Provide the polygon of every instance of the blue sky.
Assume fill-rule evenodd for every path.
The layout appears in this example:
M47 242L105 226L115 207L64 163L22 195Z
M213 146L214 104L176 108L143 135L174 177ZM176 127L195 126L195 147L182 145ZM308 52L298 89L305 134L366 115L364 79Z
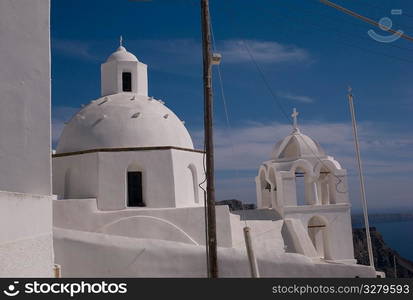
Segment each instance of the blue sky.
M246 202L255 202L254 178L261 162L268 159L273 145L290 132L289 121L281 111L280 106L289 114L295 106L300 113L299 124L304 133L318 140L329 154L337 158L349 172L350 195L355 211L359 210L360 204L357 178L355 170L350 120L345 93L349 84L353 87L360 130L363 161L365 165L368 201L372 211L395 211L407 208L413 210L413 200L411 191L413 168L412 150L413 146L412 122L413 102L413 87L411 83L413 72L413 43L402 39L389 43L376 42L366 33L370 28L383 36L387 33L326 6L315 0L259 0L255 1L235 0L210 0L211 11L216 50L223 55L221 69L231 131L228 127L216 67L214 71L217 192L218 199L238 198ZM202 142L203 115L200 16L198 0L160 0L133 3L126 0L54 0L52 4L52 86L54 145L57 140L65 121L84 104L100 96L100 65L118 46L119 36L123 34L125 47L148 65L150 95L163 100L186 124L199 148ZM393 28L413 35L413 2L405 0L335 0L334 2L356 11L377 21L384 17L391 17ZM247 46L276 98L274 99L247 51ZM403 15L391 15L391 9L403 9Z

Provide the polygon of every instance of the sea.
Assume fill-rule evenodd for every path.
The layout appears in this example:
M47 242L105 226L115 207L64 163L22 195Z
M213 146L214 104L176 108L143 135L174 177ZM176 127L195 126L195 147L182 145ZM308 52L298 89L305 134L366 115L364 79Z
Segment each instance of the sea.
M396 251L403 257L412 261L413 261L413 220L408 220L406 221L398 221L386 222L380 221L370 222L371 227L375 226L380 233L381 233L386 244Z

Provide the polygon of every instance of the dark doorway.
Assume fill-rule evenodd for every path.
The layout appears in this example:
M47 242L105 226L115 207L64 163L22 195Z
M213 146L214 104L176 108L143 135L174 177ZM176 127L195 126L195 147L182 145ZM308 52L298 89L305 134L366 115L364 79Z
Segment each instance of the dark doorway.
M122 75L122 90L125 92L131 92L132 90L132 74L129 72L123 72Z
M145 206L143 199L142 192L142 172L132 171L134 172L128 172L127 174L127 178L128 206L131 207L141 207Z

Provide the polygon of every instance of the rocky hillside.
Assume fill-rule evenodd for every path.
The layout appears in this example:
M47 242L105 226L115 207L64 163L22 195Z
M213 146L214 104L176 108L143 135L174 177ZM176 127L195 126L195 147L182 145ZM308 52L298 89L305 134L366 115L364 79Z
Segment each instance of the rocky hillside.
M224 200L218 201L217 200L216 205L228 205L231 212L232 211L243 210L254 209L256 208L255 204L246 204L236 199L231 199L227 200Z
M377 231L375 227L370 227L373 249L373 253L376 269L386 272L386 277L393 278L395 277L394 270L394 255L396 258L397 278L413 278L413 262L410 261L402 257L394 250L389 247L385 242L381 234ZM353 228L354 253L358 263L361 264L368 265L368 257L365 230L364 228Z

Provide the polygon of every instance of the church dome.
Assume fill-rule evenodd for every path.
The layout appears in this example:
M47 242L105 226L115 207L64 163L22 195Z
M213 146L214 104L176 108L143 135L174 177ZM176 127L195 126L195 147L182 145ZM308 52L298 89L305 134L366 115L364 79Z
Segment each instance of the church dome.
M103 97L93 101L88 105L83 108L66 124L59 141L57 148L57 153L74 152L95 149L168 146L193 149L193 144L190 136L182 121L169 109L160 101L139 94L122 92L112 95Z
M138 62L138 60L135 55L127 51L125 47L121 46L119 46L119 48L113 53L108 57L107 62L114 61L134 61Z
M271 159L279 161L285 161L294 160L302 158L321 157L325 157L326 155L319 143L308 136L301 133L297 128L289 135L275 145L272 152Z
M325 157L326 155L324 151L321 147L318 142L307 136L301 133L298 127L297 117L299 114L295 107L291 116L293 120L293 129L292 133L276 144L273 149L271 156L272 159L278 161L287 161L296 160L302 158L316 158Z

